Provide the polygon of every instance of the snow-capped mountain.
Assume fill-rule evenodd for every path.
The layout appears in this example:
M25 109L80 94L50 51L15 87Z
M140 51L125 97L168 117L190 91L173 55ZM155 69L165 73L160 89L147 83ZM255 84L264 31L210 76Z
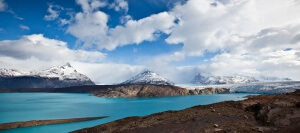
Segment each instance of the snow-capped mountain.
M128 80L120 84L149 84L166 85L171 85L175 83L173 83L167 79L164 78L157 74L153 72L148 70L144 70L144 71L135 76Z
M93 82L86 76L77 72L69 63L64 63L64 64L44 70L27 72L23 72L13 69L0 69L0 88L51 88L68 87L73 86L90 85L94 85L94 82Z
M18 70L14 69L6 69L2 68L1 70L0 68L0 77L9 77L20 76L25 75L25 72L22 72Z
M73 80L86 81L90 81L90 79L86 76L77 72L70 64L71 63L64 63L61 65L57 66L47 69L39 71L34 71L30 72L30 75L42 77L53 78L59 78L59 80Z
M214 84L229 84L244 83L248 83L257 82L258 80L253 77L243 76L215 76L208 74L205 75L200 73L194 77L191 82L193 84L211 85Z

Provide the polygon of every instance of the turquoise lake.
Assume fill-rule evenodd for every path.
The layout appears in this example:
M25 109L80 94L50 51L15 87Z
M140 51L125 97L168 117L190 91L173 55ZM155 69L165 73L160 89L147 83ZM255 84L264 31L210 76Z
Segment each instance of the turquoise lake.
M73 118L85 117L104 116L110 116L104 119L81 122L67 123L23 128L7 130L0 130L0 132L17 133L65 133L79 129L98 125L129 116L143 116L168 110L179 110L198 105L203 105L229 100L242 100L246 96L251 94L247 93L218 94L206 95L200 95L180 96L170 97L148 98L99 98L86 93L0 93L0 123L3 123L19 121L38 120Z

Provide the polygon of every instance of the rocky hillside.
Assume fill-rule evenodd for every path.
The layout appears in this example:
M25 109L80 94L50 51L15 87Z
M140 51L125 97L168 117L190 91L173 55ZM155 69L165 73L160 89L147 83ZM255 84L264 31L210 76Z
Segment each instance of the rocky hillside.
M230 101L213 104L210 105L198 106L193 107L179 111L169 111L158 113L143 117L129 117L94 127L82 129L74 132L77 133L96 132L107 133L117 132L128 133L151 133L156 132L165 133L174 132L191 133L195 132L208 133L217 132L240 133L249 132L247 133L258 132L298 133L300 130L300 90L292 93L272 95L265 95L253 96L246 100L240 101Z
M92 91L92 94L96 96L103 97L155 97L170 96L189 95L207 94L222 93L229 93L229 89L221 88L208 88L200 90L199 89L191 90L170 85L122 85L124 86L111 87L99 90Z
M68 87L73 86L90 85L94 85L94 83L86 76L77 72L69 63L65 63L65 64L47 69L38 71L24 72L12 69L0 69L0 88L14 89L21 88L51 88Z
M167 79L166 79L159 75L149 70L146 70L142 72L128 80L123 82L124 83L120 83L124 85L135 84L146 84L163 85L171 85L175 84L173 83Z

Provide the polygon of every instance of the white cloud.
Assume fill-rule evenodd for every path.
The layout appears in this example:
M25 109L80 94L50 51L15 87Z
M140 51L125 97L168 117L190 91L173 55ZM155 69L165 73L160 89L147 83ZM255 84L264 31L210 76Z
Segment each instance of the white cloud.
M13 10L8 8L8 4L7 3L6 4L4 0L0 0L0 12L5 12L3 11L7 12L11 14L16 18L20 20L21 20L25 19L21 17L16 14Z
M0 0L0 12L5 11L7 7L7 5L4 0Z
M30 28L28 26L24 25L19 25L19 28L23 30L30 30Z
M129 10L127 1L123 0L114 0L114 1L110 6L110 8L112 8L116 11L121 11L124 10L127 14L128 10Z
M54 60L40 60L34 57L32 57L25 59L20 59L12 57L6 56L4 56L0 55L0 68L16 69L19 70L24 71L41 70L48 68L52 66L55 66L61 63L62 63L62 61Z
M165 68L170 69L169 66L170 68L169 64L172 62L181 61L185 59L185 55L181 52L175 52L171 54L160 55L152 58L153 59L145 60L147 62L144 62L145 65L150 67L154 69L158 69Z
M146 68L142 66L135 66L126 64L106 63L100 63L96 64L92 63L72 62L71 63L75 69L91 78L96 84L115 84L120 83L134 76L140 72Z
M217 1L205 0L189 0L186 4L177 6L172 10L172 14L179 18L180 22L174 29L170 36L165 40L169 43L174 44L183 43L185 52L190 55L202 55L206 51L214 52L220 50L231 50L240 45L244 45L239 42L245 41L246 37L257 33L263 29L266 29L270 27L277 27L281 25L292 23L300 19L300 16L296 13L300 11L300 5L296 4L294 0L288 0L284 1L280 0L238 0L240 1L233 0L226 4ZM213 6L212 3L216 3Z
M148 17L138 20L130 20L123 26L118 26L114 28L109 29L109 41L109 45L104 47L105 48L111 50L115 49L117 46L121 46L131 44L138 44L144 41L151 41L155 40L157 36L159 36L161 32L166 34L170 33L172 28L175 24L174 23L174 17L170 15L166 12L160 12L162 13L152 15ZM100 48L104 44L99 44Z
M124 15L126 16L121 16L120 20L121 24L125 24L126 23L130 20L132 20L132 17L129 15Z
M13 10L10 9L6 11L11 14L12 14L14 18L21 20L23 20L25 19L21 17L16 14Z
M47 10L49 14L50 15L45 15L44 18L46 21L52 21L58 18L59 16L60 9L61 11L63 8L57 5L49 4L48 5L48 9Z
M81 6L84 13L90 13L95 11L102 7L104 7L108 4L105 2L104 2L97 0L76 0L76 3L80 5Z
M279 50L272 52L263 54L263 53L258 54L240 55L231 54L227 53L221 54L213 58L211 64L204 66L202 71L208 71L216 75L231 75L236 74L252 76L259 77L260 75L267 76L275 76L283 78L287 77L291 78L295 80L299 80L300 79L299 75L300 71L299 69L300 65L299 56L296 55L299 50L291 50L289 51Z
M97 12L87 12L89 13L84 12L80 12L76 14L75 18L75 22L69 25L67 32L71 34L77 38L81 41L84 42L85 46L89 46L95 44L105 44L107 39L106 35L108 30L107 21L108 23L108 17L105 13L100 11L95 11Z
M240 0L222 1L222 2L206 0L189 0L185 5L178 5L169 13L179 18L179 23L173 29L166 41L171 44L175 44L184 43L183 51L185 55L196 56L203 55L204 52L213 52L224 51L216 56L206 65L202 65L199 71L212 73L218 75L232 75L236 73L244 75L257 76L262 75L284 77L290 77L297 80L300 79L299 61L300 41L300 17L297 12L300 12L300 5L293 0L282 1L280 0Z
M105 57L104 53L90 51L78 50L72 50L67 47L67 43L59 40L51 39L45 37L41 34L32 34L34 35L29 35L21 37L19 40L6 40L0 41L0 56L3 57L9 57L18 59L23 60L29 59L33 57L39 60L48 61L54 60L59 61L71 61L94 62L98 62L104 59Z
M84 47L92 47L100 49L114 50L116 47L125 45L134 44L138 44L144 41L151 41L155 40L157 36L158 36L162 33L169 34L171 29L174 25L174 20L175 18L168 13L164 12L157 14L152 15L148 17L139 20L135 20L129 19L123 26L119 25L114 28L108 28L107 24L109 16L103 12L98 10L101 6L94 7L92 0L85 1L77 0L77 3L81 5L83 11L76 14L73 21L68 25L67 32L71 34L77 38L84 43Z

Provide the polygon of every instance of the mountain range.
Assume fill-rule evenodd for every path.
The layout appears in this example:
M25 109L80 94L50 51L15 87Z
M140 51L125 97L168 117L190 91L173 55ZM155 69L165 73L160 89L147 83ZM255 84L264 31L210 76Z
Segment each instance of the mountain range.
M96 85L93 81L86 76L78 72L68 63L64 63L62 64L48 69L35 71L25 72L13 69L0 69L0 88L14 89L19 88L58 88L75 86L92 85ZM190 83L195 84L207 85L220 84L227 84L250 83L264 81L268 82L277 81L289 81L292 79L287 78L267 77L261 76L257 79L253 77L245 76L216 76L208 74L199 73L194 77ZM121 85L144 84L163 85L174 85L174 83L167 79L152 71L146 69L130 79L119 84Z
M219 84L234 84L245 83L262 82L266 82L283 81L291 81L291 79L287 78L268 77L262 76L257 79L255 77L245 76L216 76L209 74L203 74L199 73L192 79L191 83L194 84L208 85Z
M17 88L55 88L66 87L75 86L90 85L94 85L96 84L92 81L86 76L76 71L70 64L71 63L65 63L58 66L52 67L48 69L36 71L24 72L13 69L0 69L0 88L16 89Z

